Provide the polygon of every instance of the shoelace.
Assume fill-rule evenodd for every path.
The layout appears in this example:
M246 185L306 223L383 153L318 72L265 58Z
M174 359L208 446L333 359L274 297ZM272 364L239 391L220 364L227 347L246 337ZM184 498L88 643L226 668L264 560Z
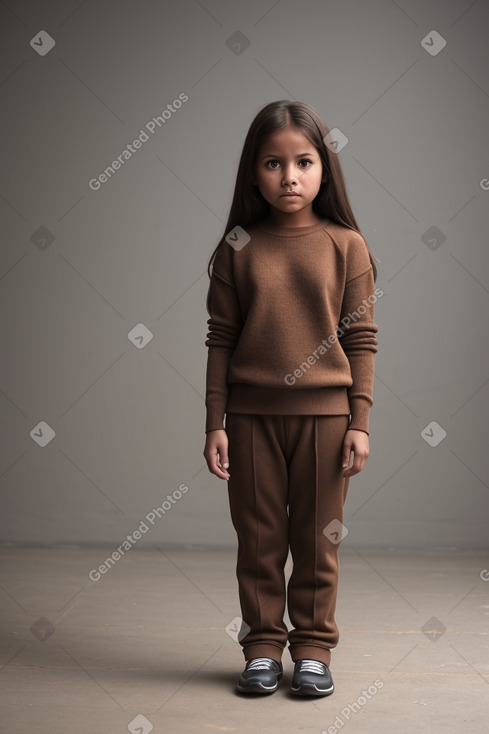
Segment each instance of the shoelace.
M325 674L325 668L324 664L318 661L309 659L305 659L300 661L299 670L301 672L309 672L321 675Z
M248 670L253 669L273 669L275 662L273 659L269 658L261 657L263 658L258 658L254 659L249 663Z

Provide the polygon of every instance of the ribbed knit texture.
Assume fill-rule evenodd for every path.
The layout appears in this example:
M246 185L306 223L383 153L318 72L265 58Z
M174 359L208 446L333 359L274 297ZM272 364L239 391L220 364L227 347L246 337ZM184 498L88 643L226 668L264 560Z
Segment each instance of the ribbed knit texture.
M350 427L369 433L369 413L373 402L374 356L377 351L377 326L374 322L374 308L377 297L368 250L364 240L357 232L326 219L321 223L303 227L275 227L262 223L245 228L251 240L240 249L225 243L220 246L215 259L210 282L208 332L205 344L208 348L206 383L206 432L224 427L224 413L289 414L351 414Z

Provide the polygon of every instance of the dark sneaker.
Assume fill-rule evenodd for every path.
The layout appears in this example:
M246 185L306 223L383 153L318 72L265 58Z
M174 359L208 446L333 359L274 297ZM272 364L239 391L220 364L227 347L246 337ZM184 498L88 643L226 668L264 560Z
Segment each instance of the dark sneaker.
M304 659L296 661L291 686L292 693L299 695L327 696L333 693L334 689L333 681L328 666L321 662L309 659Z
M251 660L247 661L246 666L237 683L237 690L244 693L271 693L277 690L278 686L278 682L282 676L283 669L281 664L270 658L263 657L259 657Z

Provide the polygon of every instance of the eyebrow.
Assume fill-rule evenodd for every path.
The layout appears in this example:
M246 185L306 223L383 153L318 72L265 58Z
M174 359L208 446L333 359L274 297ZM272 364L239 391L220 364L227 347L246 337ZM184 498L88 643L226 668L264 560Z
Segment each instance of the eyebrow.
M309 157L313 157L314 153L310 152L306 152L296 156L296 158L301 158L309 156ZM280 155L272 154L273 153L269 153L262 156L262 159L269 157L280 159L281 157Z

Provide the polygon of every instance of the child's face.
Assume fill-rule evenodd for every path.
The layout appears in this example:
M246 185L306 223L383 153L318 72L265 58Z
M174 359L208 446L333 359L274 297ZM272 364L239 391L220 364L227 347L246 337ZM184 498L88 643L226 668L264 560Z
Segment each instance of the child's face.
M314 146L305 135L293 128L287 128L270 136L259 151L254 170L255 181L262 195L274 210L272 213L283 219L292 221L299 218L297 213L301 212L301 217L312 211L312 203L318 192L321 184L323 171L320 157ZM292 191L298 195L286 197L286 193ZM286 214L295 215L289 218Z

